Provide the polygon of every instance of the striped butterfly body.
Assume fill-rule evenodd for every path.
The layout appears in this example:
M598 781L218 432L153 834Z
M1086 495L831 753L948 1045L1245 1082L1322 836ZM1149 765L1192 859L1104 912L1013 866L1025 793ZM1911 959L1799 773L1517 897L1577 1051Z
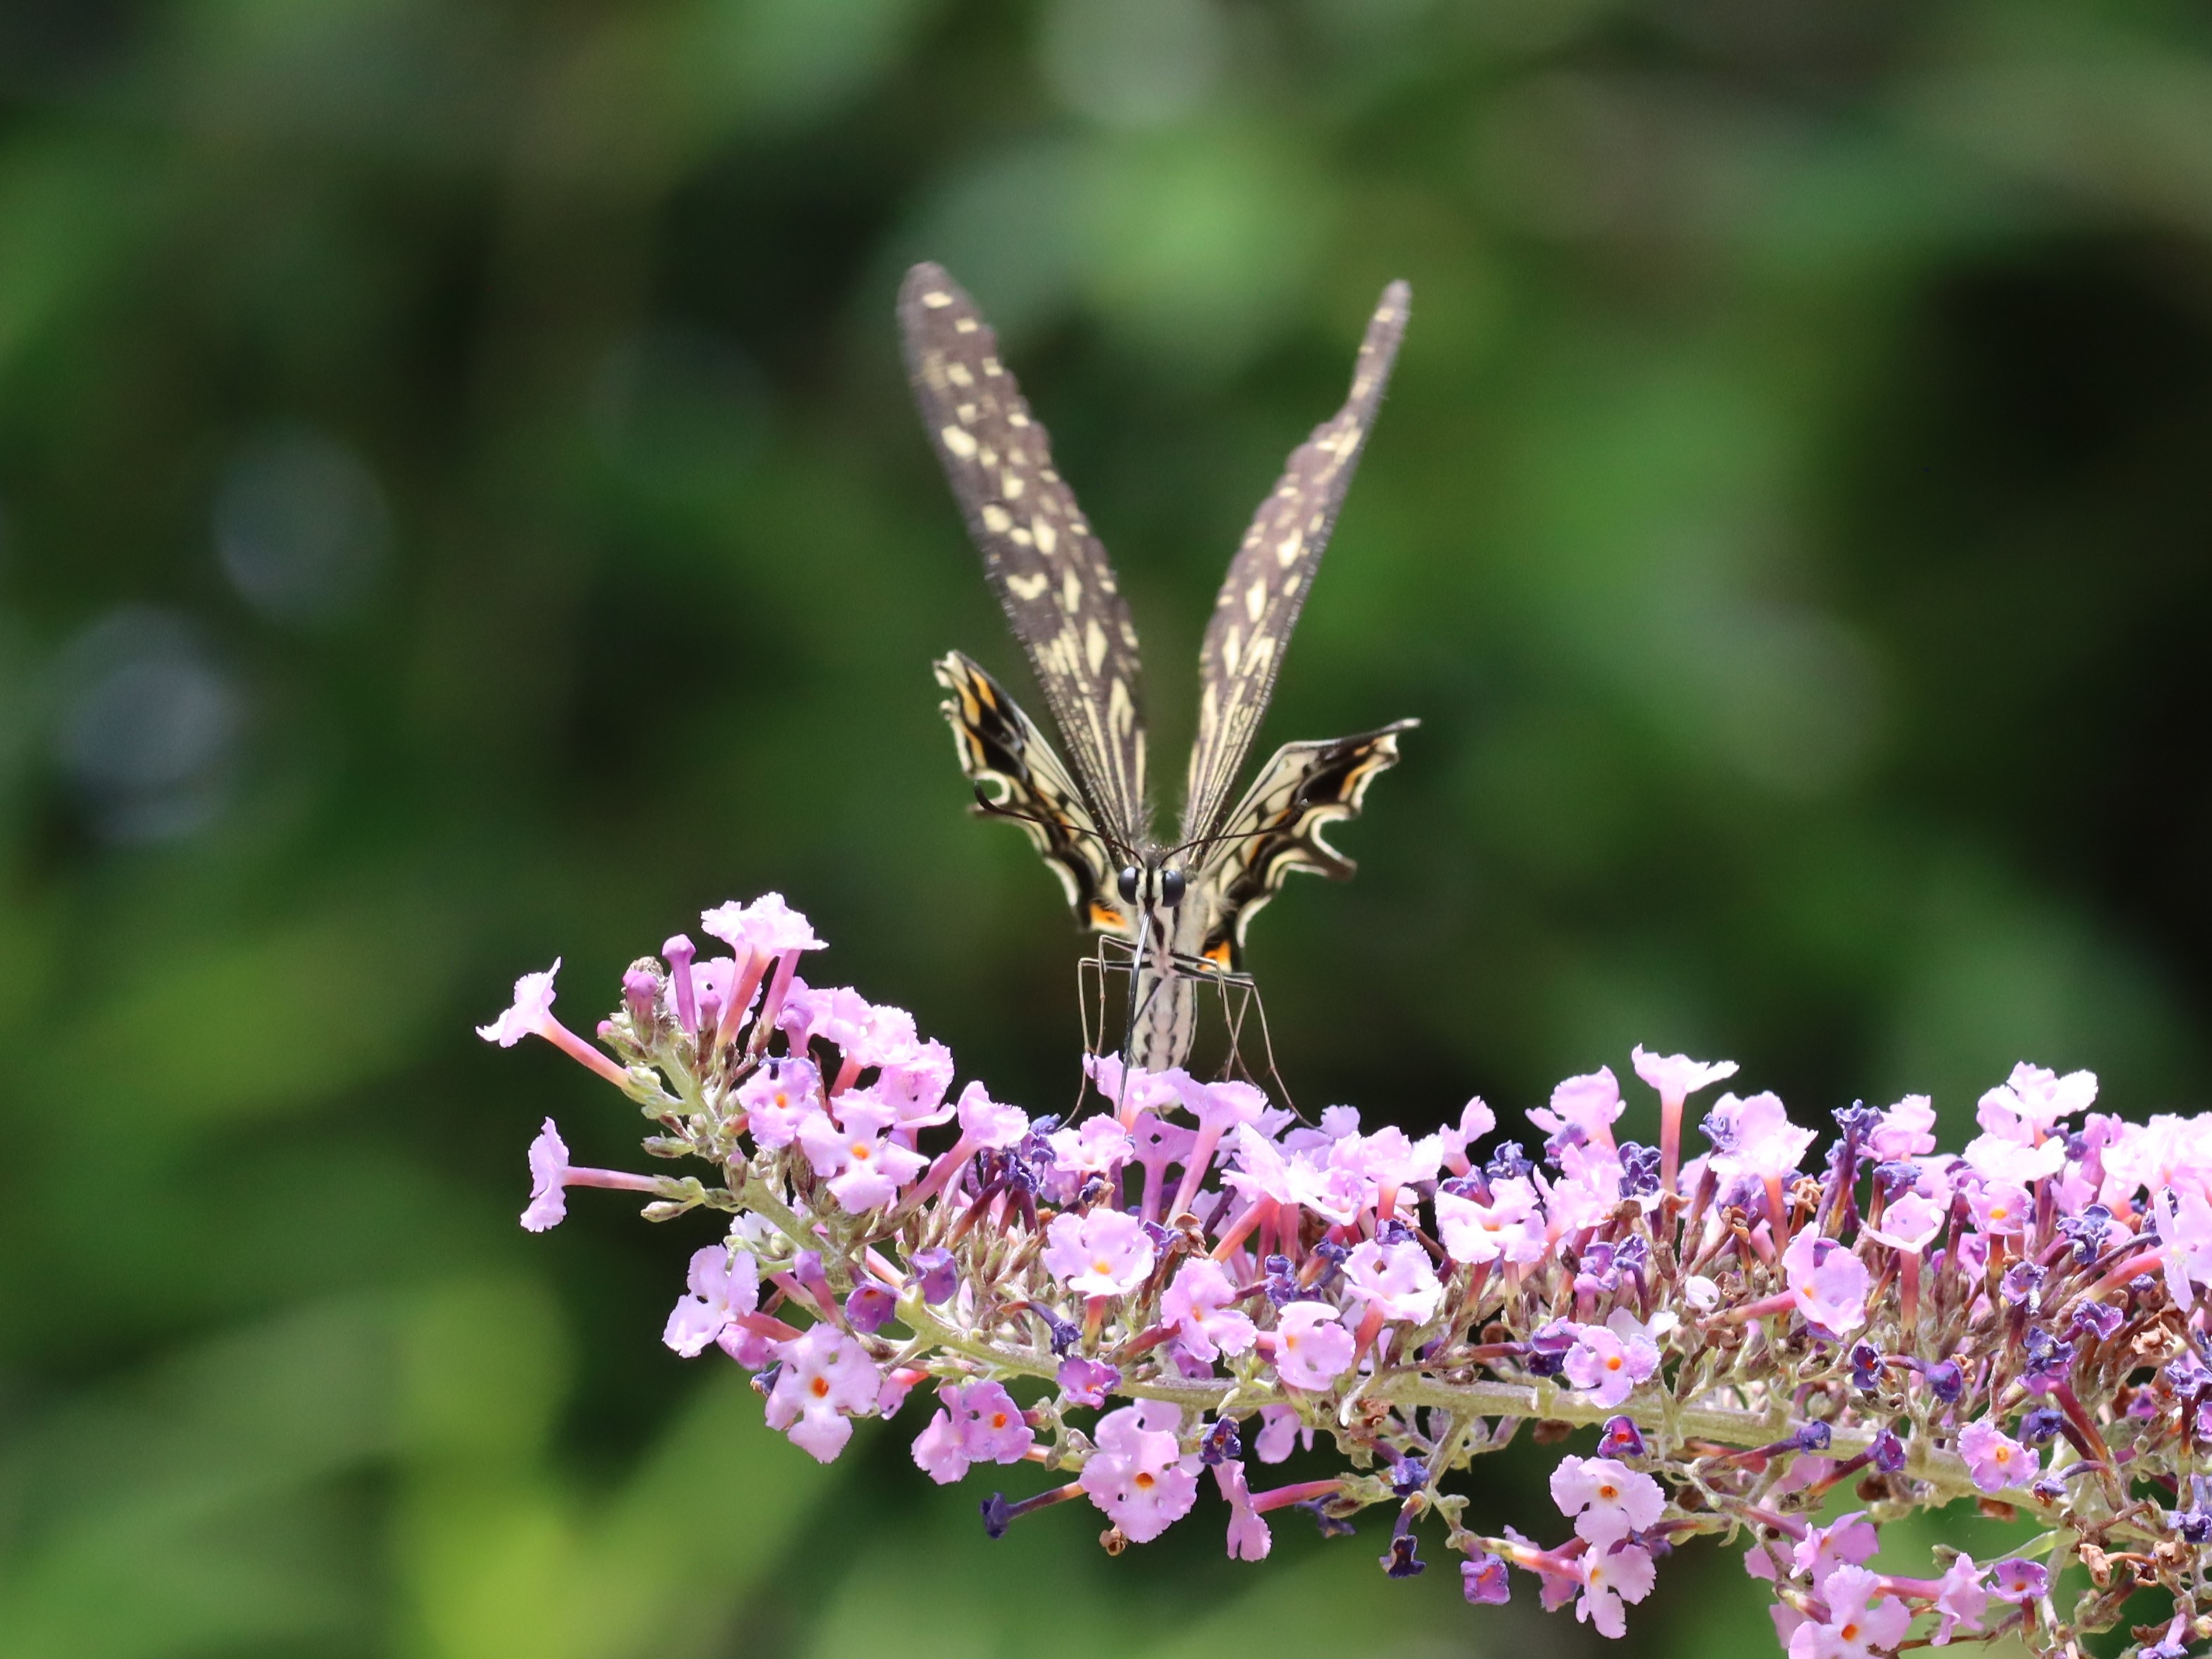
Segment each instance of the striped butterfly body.
M1355 866L1324 840L1326 826L1358 813L1369 781L1397 761L1397 734L1418 723L1407 719L1358 736L1285 745L1233 803L1231 796L1380 400L1405 325L1410 292L1402 282L1386 289L1359 349L1349 398L1293 453L1232 559L1201 646L1200 713L1177 836L1164 842L1152 830L1136 633L1107 555L1054 465L1045 430L1034 420L975 304L940 267L925 263L908 272L898 305L908 366L921 414L1000 600L1042 686L1066 759L989 674L958 651L935 665L963 768L985 812L1016 821L1062 882L1079 925L1126 946L1133 969L1127 1048L1133 1062L1154 1071L1184 1063L1193 1045L1199 985L1240 978L1246 927L1293 870L1348 878Z

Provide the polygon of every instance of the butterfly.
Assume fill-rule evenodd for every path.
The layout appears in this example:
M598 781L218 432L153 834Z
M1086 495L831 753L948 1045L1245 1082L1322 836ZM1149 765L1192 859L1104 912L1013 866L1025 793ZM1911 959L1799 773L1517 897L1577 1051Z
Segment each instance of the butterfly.
M1106 552L1053 463L1047 433L1032 415L975 303L939 265L921 263L906 276L897 308L908 369L922 418L1004 610L1043 690L1066 758L992 676L957 650L934 665L963 767L981 811L1019 824L1061 882L1079 926L1126 946L1133 969L1127 1058L1153 1072L1185 1063L1194 1042L1199 984L1241 979L1249 923L1295 870L1347 879L1356 867L1323 838L1327 825L1357 816L1371 778L1397 763L1399 734L1419 723L1408 719L1356 736L1284 745L1232 805L1230 793L1269 701L1291 632L1305 599L1383 392L1407 320L1411 290L1401 281L1385 289L1358 354L1347 402L1293 452L1231 561L1202 642L1199 718L1177 836L1164 842L1152 834L1136 631Z

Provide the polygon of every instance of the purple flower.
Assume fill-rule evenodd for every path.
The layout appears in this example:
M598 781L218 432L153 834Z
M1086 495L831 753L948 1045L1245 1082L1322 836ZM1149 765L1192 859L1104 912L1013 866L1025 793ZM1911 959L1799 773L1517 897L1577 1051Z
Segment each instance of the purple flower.
M1648 1450L1639 1426L1628 1416L1617 1415L1607 1419L1601 1427L1598 1448L1599 1455L1606 1458L1643 1458Z
M1997 1562L1990 1568L1992 1592L2001 1599L2018 1604L2040 1599L2049 1587L2049 1571L2042 1564L2017 1558L2008 1558Z
M1923 1366L1922 1378L1939 1401L1947 1404L1956 1403L1964 1389L1964 1371L1956 1360L1948 1359Z
M1574 1325L1575 1345L1566 1353L1563 1369L1566 1379L1576 1389L1591 1393L1595 1404L1608 1409L1624 1403L1637 1386L1650 1376L1658 1367L1658 1350L1639 1328L1626 1337L1607 1326Z
M1047 1270L1071 1289L1083 1295L1120 1296L1134 1289L1152 1272L1156 1249L1140 1220L1121 1212L1099 1207L1082 1215L1063 1213L1054 1218L1048 1227L1043 1260Z
M1577 1534L1589 1542L1595 1554L1657 1522L1664 1510L1664 1492L1650 1475L1631 1470L1614 1459L1563 1456L1549 1478L1550 1492L1563 1514L1573 1519Z
M685 1358L696 1357L708 1343L720 1340L737 1319L755 1311L758 1303L758 1272L757 1260L748 1252L732 1252L726 1244L701 1248L691 1256L687 1278L690 1293L678 1299L665 1322L663 1340L666 1346Z
M1840 1243L1808 1229L1794 1237L1782 1256L1788 1288L1807 1322L1840 1337L1866 1323L1866 1298L1872 1279L1861 1259Z
M1079 1475L1083 1490L1126 1536L1134 1542L1149 1542L1188 1512L1195 1502L1200 1463L1197 1455L1181 1452L1176 1431L1180 1422L1179 1408L1162 1402L1146 1401L1107 1413L1100 1419L1093 1436L1095 1448Z
M768 1401L766 1416L770 1427L787 1431L793 1442L823 1464L834 1461L851 1437L850 1415L872 1412L880 1392L882 1375L855 1339L826 1324L815 1325L799 1338L774 1345L781 1366Z
M1201 1257L1182 1265L1161 1300L1160 1323L1175 1330L1178 1345L1198 1359L1211 1362L1222 1352L1234 1356L1249 1351L1256 1339L1256 1331L1249 1316L1231 1305L1239 1293L1224 1269L1210 1257Z
M1470 1604L1504 1605L1510 1601L1510 1584L1506 1562L1487 1551L1478 1551L1461 1565L1463 1596Z
M1056 1380L1068 1404L1093 1407L1103 1407L1107 1394L1120 1384L1122 1375L1114 1365L1078 1356L1064 1359L1057 1370Z
M952 1297L958 1288L958 1272L951 1252L941 1247L932 1247L914 1252L908 1259L908 1270L921 1290L926 1303L931 1305L940 1305Z
M2029 1483L2040 1471L2040 1456L2006 1434L1986 1418L1968 1425L1960 1436L1959 1450L1978 1489L1990 1494Z
M1355 1350L1352 1334L1342 1324L1336 1307L1316 1300L1291 1303L1279 1310L1273 1344L1277 1371L1285 1383L1302 1389L1322 1390L1334 1382L1351 1365Z
M1892 1428L1885 1426L1876 1434L1869 1449L1873 1466L1881 1473L1894 1474L1903 1470L1906 1462L1906 1451L1903 1442Z
M872 1334L890 1320L896 1311L896 1297L890 1289L878 1283L868 1282L856 1286L846 1299L844 1311L847 1323L854 1331L862 1334Z
M565 1178L568 1170L568 1151L549 1116L528 1150L528 1163L532 1182L530 1201L520 1218L520 1224L528 1231L543 1232L559 1224L565 1217Z

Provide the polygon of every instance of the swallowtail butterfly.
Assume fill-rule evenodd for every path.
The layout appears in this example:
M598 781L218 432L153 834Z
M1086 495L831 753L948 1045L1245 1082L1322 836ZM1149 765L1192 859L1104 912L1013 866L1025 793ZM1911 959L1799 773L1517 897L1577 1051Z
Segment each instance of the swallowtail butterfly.
M1261 716L1382 396L1406 323L1411 291L1401 281L1385 289L1358 354L1348 401L1293 452L1232 559L1202 642L1199 719L1177 837L1164 843L1152 831L1136 632L1106 552L1053 464L1045 428L1034 419L975 305L940 266L923 263L908 273L897 307L907 362L921 413L1000 600L1043 690L1066 761L994 678L958 651L935 664L962 765L984 812L1018 822L1060 879L1080 926L1126 945L1133 965L1127 1044L1132 1061L1153 1071L1184 1063L1193 1042L1198 982L1240 975L1246 927L1292 870L1346 879L1356 867L1322 837L1327 824L1357 815L1370 781L1398 760L1397 735L1418 723L1409 719L1358 736L1284 745L1232 805L1230 793Z

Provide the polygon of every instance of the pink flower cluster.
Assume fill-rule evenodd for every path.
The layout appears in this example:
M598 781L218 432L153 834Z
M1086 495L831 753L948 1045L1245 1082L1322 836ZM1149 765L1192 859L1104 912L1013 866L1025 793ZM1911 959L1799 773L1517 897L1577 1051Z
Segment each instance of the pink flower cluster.
M1209 1469L1237 1559L1268 1554L1272 1514L1297 1507L1333 1534L1371 1506L1390 1513L1383 1571L1418 1574L1425 1540L1456 1552L1470 1601L1507 1600L1515 1569L1534 1576L1540 1600L1619 1638L1671 1547L1697 1533L1743 1539L1791 1659L1860 1659L1914 1641L2014 1635L2040 1653L2073 1653L2146 1589L2172 1598L2171 1622L2135 1628L2146 1659L2175 1659L2212 1631L2197 1601L2212 1559L2212 1115L2133 1123L2095 1111L2096 1079L2024 1065L1981 1099L1964 1150L1941 1152L1929 1100L1838 1110L1825 1151L1772 1093L1723 1094L1702 1118L1703 1152L1683 1145L1686 1103L1737 1068L1635 1051L1634 1073L1656 1095L1656 1145L1618 1137L1627 1101L1609 1067L1568 1080L1526 1115L1544 1140L1477 1147L1497 1127L1482 1101L1419 1139L1337 1106L1304 1123L1248 1083L1140 1072L1093 1056L1078 1110L1040 1117L994 1099L902 1012L799 977L813 931L773 894L701 918L729 954L703 959L682 935L625 973L620 1005L586 1042L553 1017L553 972L526 975L487 1041L542 1036L623 1090L651 1122L650 1155L703 1161L707 1178L577 1167L550 1120L531 1150L528 1228L554 1225L574 1186L644 1193L650 1219L717 1212L724 1236L694 1252L664 1340L686 1358L715 1348L752 1372L771 1424L822 1462L839 1455L860 1418L896 1416L923 1382L936 1401L910 1447L922 1473L952 1483L979 1464L1035 1466L1060 1482L981 1504L994 1536L1036 1507L1086 1500L1104 1516L1109 1549L1152 1540L1198 1507ZM1586 1425L1595 1443L1559 1458L1550 1487L1569 1532L1555 1546L1477 1526L1450 1478L1535 1424L1547 1443ZM1961 1501L2029 1515L2042 1528L2029 1553L1983 1565L1952 1552L1923 1579L1876 1571L1877 1522ZM1255 1470L1311 1450L1321 1436L1340 1454L1336 1471L1254 1490ZM1829 1497L1847 1482L1863 1508L1823 1522Z

